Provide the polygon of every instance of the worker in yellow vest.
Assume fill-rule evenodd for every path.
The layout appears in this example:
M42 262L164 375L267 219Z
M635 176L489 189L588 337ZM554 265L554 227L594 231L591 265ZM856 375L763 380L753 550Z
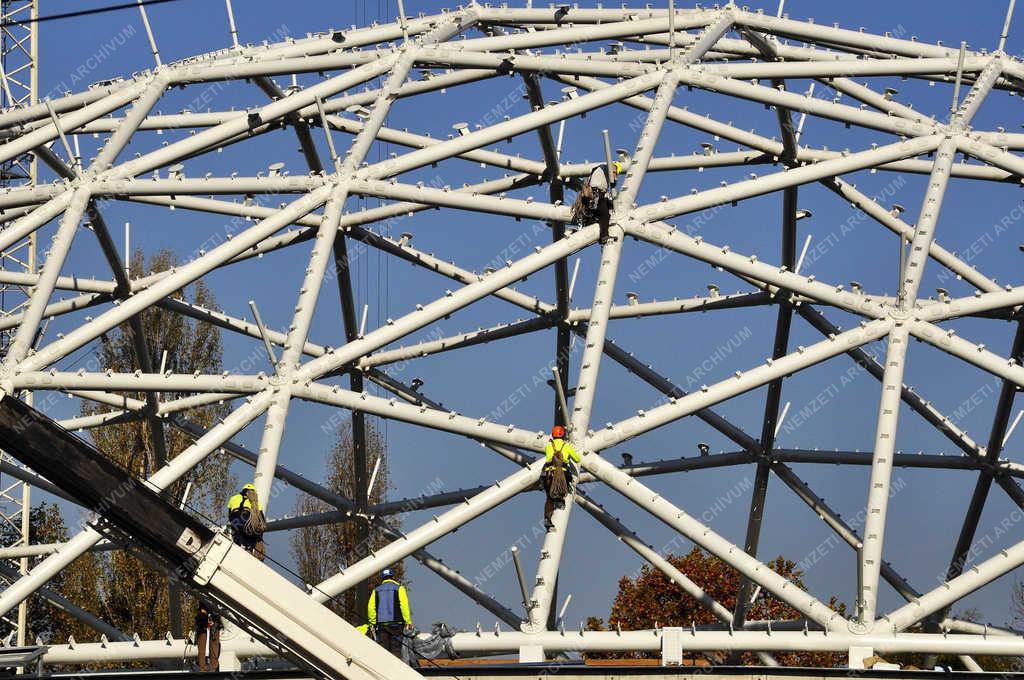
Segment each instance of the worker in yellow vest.
M398 581L392 568L387 568L382 571L382 583L371 593L368 603L368 623L376 628L377 642L397 657L402 658L404 645L404 632L412 626L411 612L406 587Z
M228 517L234 542L238 544L262 561L265 556L265 545L263 538L266 522L259 501L256 489L253 484L245 484L239 493L232 496L228 503Z
M546 463L542 477L542 482L546 495L544 510L544 517L545 527L550 530L553 526L551 519L552 514L555 508L564 506L564 499L568 495L574 473L572 463L580 463L581 458L572 445L565 438L565 428L561 425L556 425L552 428L551 437L545 448L545 457Z

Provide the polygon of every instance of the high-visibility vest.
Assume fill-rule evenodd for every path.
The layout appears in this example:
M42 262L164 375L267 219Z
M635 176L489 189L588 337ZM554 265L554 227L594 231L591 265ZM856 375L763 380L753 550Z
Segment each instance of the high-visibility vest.
M236 510L251 508L250 502L240 493L230 496L228 503L228 509L229 513Z
M368 604L368 619L372 624L381 625L400 623L411 624L408 599L405 587L392 579L387 579L374 589Z
M559 438L557 438L548 442L545 448L545 453L547 464L544 469L549 469L553 468L553 459L556 452L561 454L564 464L573 461L578 463L582 460L574 448L569 442Z
M235 538L245 535L244 529L249 519L250 514L253 509L251 502L240 493L230 497L228 504L228 520Z

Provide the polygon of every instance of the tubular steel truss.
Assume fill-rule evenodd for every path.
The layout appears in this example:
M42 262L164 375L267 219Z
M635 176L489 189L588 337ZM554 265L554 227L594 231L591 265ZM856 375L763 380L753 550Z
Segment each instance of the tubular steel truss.
M4 101L4 108L16 108L38 104L38 39L36 20L38 13L38 0L1 0L0 5L0 69L0 101ZM0 483L0 518L12 545L27 545L29 541L31 484L11 475L11 480ZM35 274L37 236L34 232L0 252L0 270ZM24 153L4 162L0 167L0 187L29 187L37 182L37 159L32 153ZM3 283L0 287L0 317L17 316L27 303L26 290L17 284ZM5 619L13 631L10 641L22 647L27 643L27 602L21 602L14 620ZM0 331L0 355L5 351L10 339L10 325L5 324L4 330ZM23 575L28 571L28 558L21 558L17 570ZM15 465L6 454L0 454L3 465ZM5 566L4 577L10 579L15 572ZM27 395L26 399L30 404L33 396Z
M515 630L455 636L455 648L468 653L518 651L524 661L567 650L749 650L772 664L772 651L873 649L888 652L1024 655L1024 637L948 618L952 604L1024 563L1024 541L963 572L962 568L993 482L1024 508L1020 465L1001 456L1016 393L1024 384L1023 286L1001 286L935 241L944 195L952 177L995 182L1024 182L1024 134L974 129L971 123L993 89L1024 94L1024 64L1002 51L977 52L764 15L734 6L674 10L493 7L476 3L440 14L258 46L242 45L173 63L161 63L151 34L156 68L41 104L12 106L0 113L0 163L35 153L60 179L0 193L0 248L7 249L45 228L53 233L38 273L0 272L0 283L30 290L25 307L0 322L13 336L0 370L4 392L59 391L111 406L107 412L64 420L66 428L89 429L129 419L147 419L160 455L164 428L178 428L196 441L171 461L163 454L149 483L162 490L221 448L253 466L259 496L268 500L275 476L336 508L334 512L271 522L276 531L361 517L364 532L384 531L395 540L316 586L313 597L321 600L359 586L381 568L411 555ZM448 410L386 373L388 364L556 328L555 371L565 387L574 373L567 423L583 459L579 487L547 533L525 620L426 551L431 543L538 484L547 423L510 425ZM367 489L364 416L388 418L477 441L520 467L495 484L367 507L290 471L278 458L290 407L296 399L354 412L357 490ZM684 631L559 633L553 606L564 542L576 504L714 613L721 625ZM769 305L778 309L771 359L689 393L612 340L609 320ZM184 375L154 370L143 334L136 334L136 372L61 371L59 362L108 331L157 306L240 335L275 356L273 374ZM896 466L978 470L978 481L945 583L925 593L917 590L883 559L892 472ZM801 274L796 233L798 187L818 182L908 244L898 295L889 296ZM781 449L774 446L785 378L844 353L881 382L875 445L870 453ZM773 474L855 551L858 567L857 607L850 620L768 568L757 556L767 484ZM374 222L430 209L485 213L549 224L552 242L498 269L472 271L372 229ZM251 225L171 270L130 278L103 218L102 200L174 208L182 221L190 211L248 219ZM573 226L564 188L577 188L595 165L563 158L558 125L570 118L620 104L640 111L643 122L612 205L610 226ZM761 587L801 613L800 622L748 621L746 607L724 608L586 494L602 482L741 574L740 604ZM236 263L288 248L309 256L287 332L173 297L183 286ZM1003 381L989 441L978 444L904 381L909 339L914 337ZM500 76L522 78L529 107L488 126L458 125L448 140L386 127L389 110L399 100ZM627 236L733 274L748 288L742 293L656 302L614 303ZM644 476L752 463L757 473L745 542L736 544L643 483ZM347 264L355 243L452 279L452 290L375 329L362 328ZM675 218L777 192L783 197L781 260L740 252L672 226ZM699 418L736 444L733 452L618 467L601 452L689 416ZM295 134L308 169L231 177L193 171L210 153L266 135ZM871 466L864 531L861 535L798 476L791 462ZM5 548L2 557L49 556L0 594L0 616L45 587L48 580L83 553L102 546L100 532L88 527L64 544ZM599 370L611 360L666 396L660 403L600 428L591 423ZM45 658L53 663L180 658L182 641L137 642L73 605L69 610L120 642L50 648ZM438 320L491 296L527 311L531 318L408 346L394 344ZM875 170L921 174L928 179L916 221L908 222L857 189L844 175ZM641 191L647 174L756 165L761 176L651 203ZM248 109L164 114L155 109L170 90L225 81L253 82ZM964 92L944 118L930 117L871 85L885 76L943 83ZM759 133L690 110L681 102L689 89L762 104L776 113ZM963 456L905 455L894 448L902 402L963 450ZM411 172L456 158L511 173L452 189L403 181ZM1001 356L942 326L965 316L1017 321L1011 356ZM804 115L834 121L877 138L861 148L839 152L808 145L801 135ZM88 220L113 273L103 281L66 272L83 217ZM658 138L675 125L739 144L739 150L656 155ZM345 344L321 345L311 333L317 304L326 284L339 286ZM762 431L750 435L714 411L717 404L766 385ZM571 308L570 256L587 248L601 251L596 287L586 308ZM968 297L922 298L922 275L927 265L943 267L978 289ZM397 536L380 519L410 506L448 508L433 520ZM64 335L36 345L42 322L85 309L92 314ZM190 422L188 409L219 401L234 403L232 412L207 431ZM550 266L556 277L551 301L519 291L513 284ZM854 103L814 98L786 88L797 79L822 81ZM71 152L68 136L92 133L106 137L96 157L84 163ZM495 143L536 132L535 159L494 151ZM258 418L265 420L257 453L231 439ZM793 349L790 328L803 321L821 333L821 341ZM908 601L894 611L879 610L879 586L884 580ZM405 148L388 160L372 162L367 152L379 141ZM549 201L515 198L517 188L547 184ZM845 332L828 318L832 307L861 321ZM236 199L259 194L285 197L279 209ZM382 198L380 208L349 212L351 197ZM241 656L268 650L238 639L225 646ZM573 335L584 339L578 367L568 365ZM884 339L885 357L876 360L863 346ZM561 101L547 102L542 90L567 85ZM161 146L150 133L188 132ZM46 481L12 468L36 486L55 491ZM295 75L304 78L283 89L274 80ZM374 396L367 381L395 396ZM348 375L348 389L326 381Z

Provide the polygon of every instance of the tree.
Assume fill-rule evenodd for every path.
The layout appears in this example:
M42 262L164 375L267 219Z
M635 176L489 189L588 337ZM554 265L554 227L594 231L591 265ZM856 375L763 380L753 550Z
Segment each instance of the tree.
M357 522L366 519L354 518L350 521L301 528L290 535L291 551L300 575L306 583L316 584L337 573L342 568L357 561L368 550L360 550ZM356 498L355 479L352 473L354 466L354 451L351 420L338 426L336 442L327 457L326 466L328 472L326 486L332 491L348 499ZM368 502L371 505L383 502L386 498L390 483L384 438L380 430L370 418L366 420L366 440L367 459L372 467L379 458L380 464ZM358 625L365 621L366 611L357 611L355 589L350 589L328 604L337 614ZM296 514L301 516L337 510L334 506L314 497L303 495L296 502ZM392 541L384 533L371 527L369 551L377 550ZM392 529L400 529L400 522L396 516L386 520ZM404 571L401 564L393 566L400 578Z
M62 644L71 636L83 641L97 636L94 630L79 622L64 611L50 604L47 599L39 595L33 595L27 600L28 608L26 639L30 645L38 639L45 644ZM75 603L94 613L100 610L101 603L95 595L96 559L90 552L56 575L48 584L48 588L62 595L71 589L87 593L90 586L94 596L85 602ZM59 508L55 503L42 503L29 509L30 544L42 544L68 541L68 532ZM20 537L20 526L15 526L9 522L4 522L0 528L0 544L7 546L14 545ZM6 638L15 628L5 620L0 622L0 638ZM30 570L43 559L46 555L29 558L28 562ZM5 561L6 568L17 570L20 566L20 560ZM13 621L16 615L13 611L10 617Z
M635 578L622 576L609 618L608 627L629 630L651 629L657 626L688 627L692 625L720 623L708 610L657 569L644 565ZM688 554L681 556L670 553L665 558L727 609L734 610L742 576L723 561L694 547ZM769 593L762 591L747 613L747 620L794 620L802 617L799 612ZM845 665L845 654L787 652L774 655L782 665L828 667ZM771 569L800 588L804 587L795 563L779 556L767 564ZM603 620L593 618L587 622L590 630L601 630L605 628ZM845 615L845 606L832 597L828 606ZM749 664L757 663L756 655L745 652L743 662ZM707 649L721 660L728 655Z
M151 307L140 315L151 366L157 371L162 364L163 352L167 351L165 370L177 373L219 373L223 367L220 329L210 324L200 323L159 307ZM138 476L147 477L155 471L157 464L151 427L145 420L110 425L90 431L97 447L116 462ZM209 517L220 519L224 512L225 494L234 485L224 460L211 457L192 471L188 506ZM101 337L99 360L102 369L129 373L140 368L135 354L134 335L129 324L125 323ZM154 272L172 269L178 264L177 255L166 249L155 253L146 268L141 250L135 250L129 268L133 278L141 277L146 270ZM169 296L208 308L216 308L217 304L212 292L201 280ZM202 427L211 427L226 411L224 406L215 404L192 409L186 414L189 420ZM193 443L189 435L165 426L166 447L169 460ZM81 412L85 415L110 410L109 406L83 402ZM143 401L146 397L145 393L127 393L132 397ZM187 397L190 393L176 392L171 398Z
M1010 607L1013 625L1018 626L1024 623L1024 580L1017 579L1012 586Z
M125 632L138 633L143 639L161 637L169 628L168 577L145 564L128 550L108 553L99 558L101 565L98 588L101 594L105 619ZM141 323L151 365L158 371L166 352L165 369L178 373L219 373L222 369L222 349L219 329L212 325L197 322L157 306L141 312ZM92 440L100 451L133 474L143 478L152 474L159 465L153 441L158 434L144 418L113 424L91 431ZM228 461L215 454L191 471L188 477L167 491L172 496L180 499L187 480L191 484L186 509L219 522L223 520L226 500L235 483L230 474ZM130 373L139 368L131 324L125 323L102 337L98 360L102 369ZM150 259L147 267L141 250L136 250L131 258L130 271L133 278L141 277L144 271L165 271L179 264L176 257L170 250L161 250ZM209 308L217 308L213 293L201 282L197 282L170 296ZM223 405L212 404L188 410L187 419L203 428L211 427L227 411ZM191 436L166 426L164 436L168 461L192 444ZM107 405L83 402L81 410L84 415L111 410ZM145 400L145 393L126 393L129 397ZM180 392L163 398L168 399L190 396ZM79 598L89 593L79 591Z

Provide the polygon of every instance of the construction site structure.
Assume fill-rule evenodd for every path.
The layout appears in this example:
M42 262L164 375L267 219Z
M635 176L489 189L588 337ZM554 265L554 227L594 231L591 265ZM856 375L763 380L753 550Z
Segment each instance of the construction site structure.
M975 656L1024 656L1024 632L961 620L951 606L1024 564L1024 538L965 567L993 486L1024 509L1023 465L1004 456L1018 392L1024 387L1024 284L1000 282L939 242L943 204L950 182L1019 184L1024 176L1024 134L979 124L986 101L1001 93L1024 94L1024 62L1005 51L1012 10L991 49L971 49L799 20L736 6L579 8L470 4L432 15L400 16L392 22L258 44L240 43L230 0L225 2L225 49L167 63L159 53L160 32L139 2L153 60L152 66L69 95L0 110L0 164L33 154L56 178L0 190L0 252L42 233L48 244L38 270L0 270L0 282L29 294L0 324L12 334L0 365L0 444L40 476L13 465L4 470L96 513L96 520L60 545L3 547L3 558L46 557L0 593L0 617L34 594L59 602L47 582L102 541L136 541L183 582L215 601L246 633L223 643L238 658L281 654L317 677L415 677L321 605L410 556L493 615L499 623L453 636L459 655L514 655L524 663L589 652L652 653L670 666L697 652L754 653L767 666L783 651L844 653L853 668L875 654L957 655L965 668L979 670ZM461 350L554 330L550 401L582 458L577 484L543 536L535 577L522 579L523 608L506 606L430 551L432 544L539 484L550 421L512 423L440 406L446 396L388 373L389 366L443 353L457 363ZM369 506L365 437L356 430L356 498L346 498L290 468L283 434L299 402L405 423L482 444L512 469L499 481ZM270 503L275 478L329 504L331 512L271 521L269 531L353 520L391 540L304 592L159 495L221 450L252 466L258 496ZM712 613L718 623L631 631L568 629L558 612L557 584L576 506ZM689 391L614 340L609 326L661 315L726 314L743 307L768 307L777 321L766 358ZM886 557L894 469L956 470L977 484L941 583L912 585ZM831 359L851 360L880 384L871 451L776 447L786 381ZM758 555L766 494L773 476L835 534L856 567L855 602L848 615L777 573ZM894 293L801 270L799 189L823 185L841 205L891 233L899 284ZM467 267L417 247L412 230L394 239L373 225L435 209L543 224L552 238L495 266ZM306 265L284 332L267 326L256 311L208 309L178 298L177 292L209 275L280 251L301 253ZM113 202L167 209L183 224L192 213L237 218L240 229L213 234L178 266L144 274L129 271L104 216ZM237 335L270 359L269 369L185 374L153 363L139 315L159 307ZM617 106L639 111L636 143L616 155L625 170L611 197L608 224L574 222L566 196L599 166L614 163L609 138L597 163L569 156L562 144L565 121ZM911 339L991 375L1001 387L987 441L977 442L906 380ZM456 118L444 138L386 125L394 103L500 78L521 81L525 104L473 125ZM743 465L757 468L745 538L732 541L681 499L657 493L644 478ZM725 607L591 496L601 484L741 575L737 607ZM350 252L370 248L445 279L448 287L370 329L349 273ZM680 262L733 275L743 290L648 301L621 289L623 253L639 241ZM140 640L66 601L63 608L107 637L103 642L49 644L37 657L46 665L176 661L196 652L176 630L167 639ZM743 252L687 225L688 216L768 195L781 197L777 239L762 252ZM618 446L687 418L699 419L735 446L733 451L618 465L609 456ZM128 479L89 446L67 434L129 421L147 422L158 467L145 482ZM793 467L797 463L869 468L862 528L845 519ZM594 420L599 372L613 362L662 395L605 424ZM135 370L66 370L60 362L124 323L134 331ZM484 299L498 299L530 317L402 346L413 334ZM917 175L928 179L909 215L862 192L850 179L860 172ZM164 113L158 105L176 91L226 82L248 89L248 105ZM745 129L688 107L682 98L689 90L756 104L768 112L761 128ZM272 137L299 143L301 165L267 164L258 152L238 172L219 171L215 153L247 148ZM907 454L896 447L902 422L916 413L963 455ZM52 422L14 397L24 392L69 394L105 409ZM932 116L876 83L896 78L948 89L953 104ZM656 172L676 177L724 168L736 174L710 187L658 197L643 189ZM749 433L716 410L724 401L766 387L759 432ZM962 318L1014 329L1008 352L959 334L951 325ZM831 149L804 128L809 118L856 130L854 149ZM413 173L443 163L480 173L462 186L431 186ZM338 346L315 336L318 301L339 295ZM796 620L749 619L749 607L764 592L799 613ZM107 278L76 276L74 253L85 246L102 251ZM574 257L597 253L593 291L577 291ZM189 410L223 401L230 412L207 429L190 420ZM439 509L420 525L395 531L384 520L411 509ZM697 149L673 149L657 143L682 128L707 139ZM927 295L924 269L942 268L958 286ZM68 136L97 134L103 139L92 158L79 158ZM550 297L516 287L543 272L553 278ZM164 432L186 432L195 442L169 458ZM255 451L234 439L257 420L263 428ZM796 322L820 335L809 345L789 342ZM537 154L505 153L499 145L526 138ZM810 80L831 91L824 99L786 84ZM374 161L369 151L382 141L403 149ZM351 210L357 196L387 201L371 210ZM68 323L60 334L40 334L48 319ZM884 606L883 587L899 593L900 606ZM877 358L864 348L877 341L886 347ZM840 329L837 314L857 319ZM142 507L155 523L137 522Z

